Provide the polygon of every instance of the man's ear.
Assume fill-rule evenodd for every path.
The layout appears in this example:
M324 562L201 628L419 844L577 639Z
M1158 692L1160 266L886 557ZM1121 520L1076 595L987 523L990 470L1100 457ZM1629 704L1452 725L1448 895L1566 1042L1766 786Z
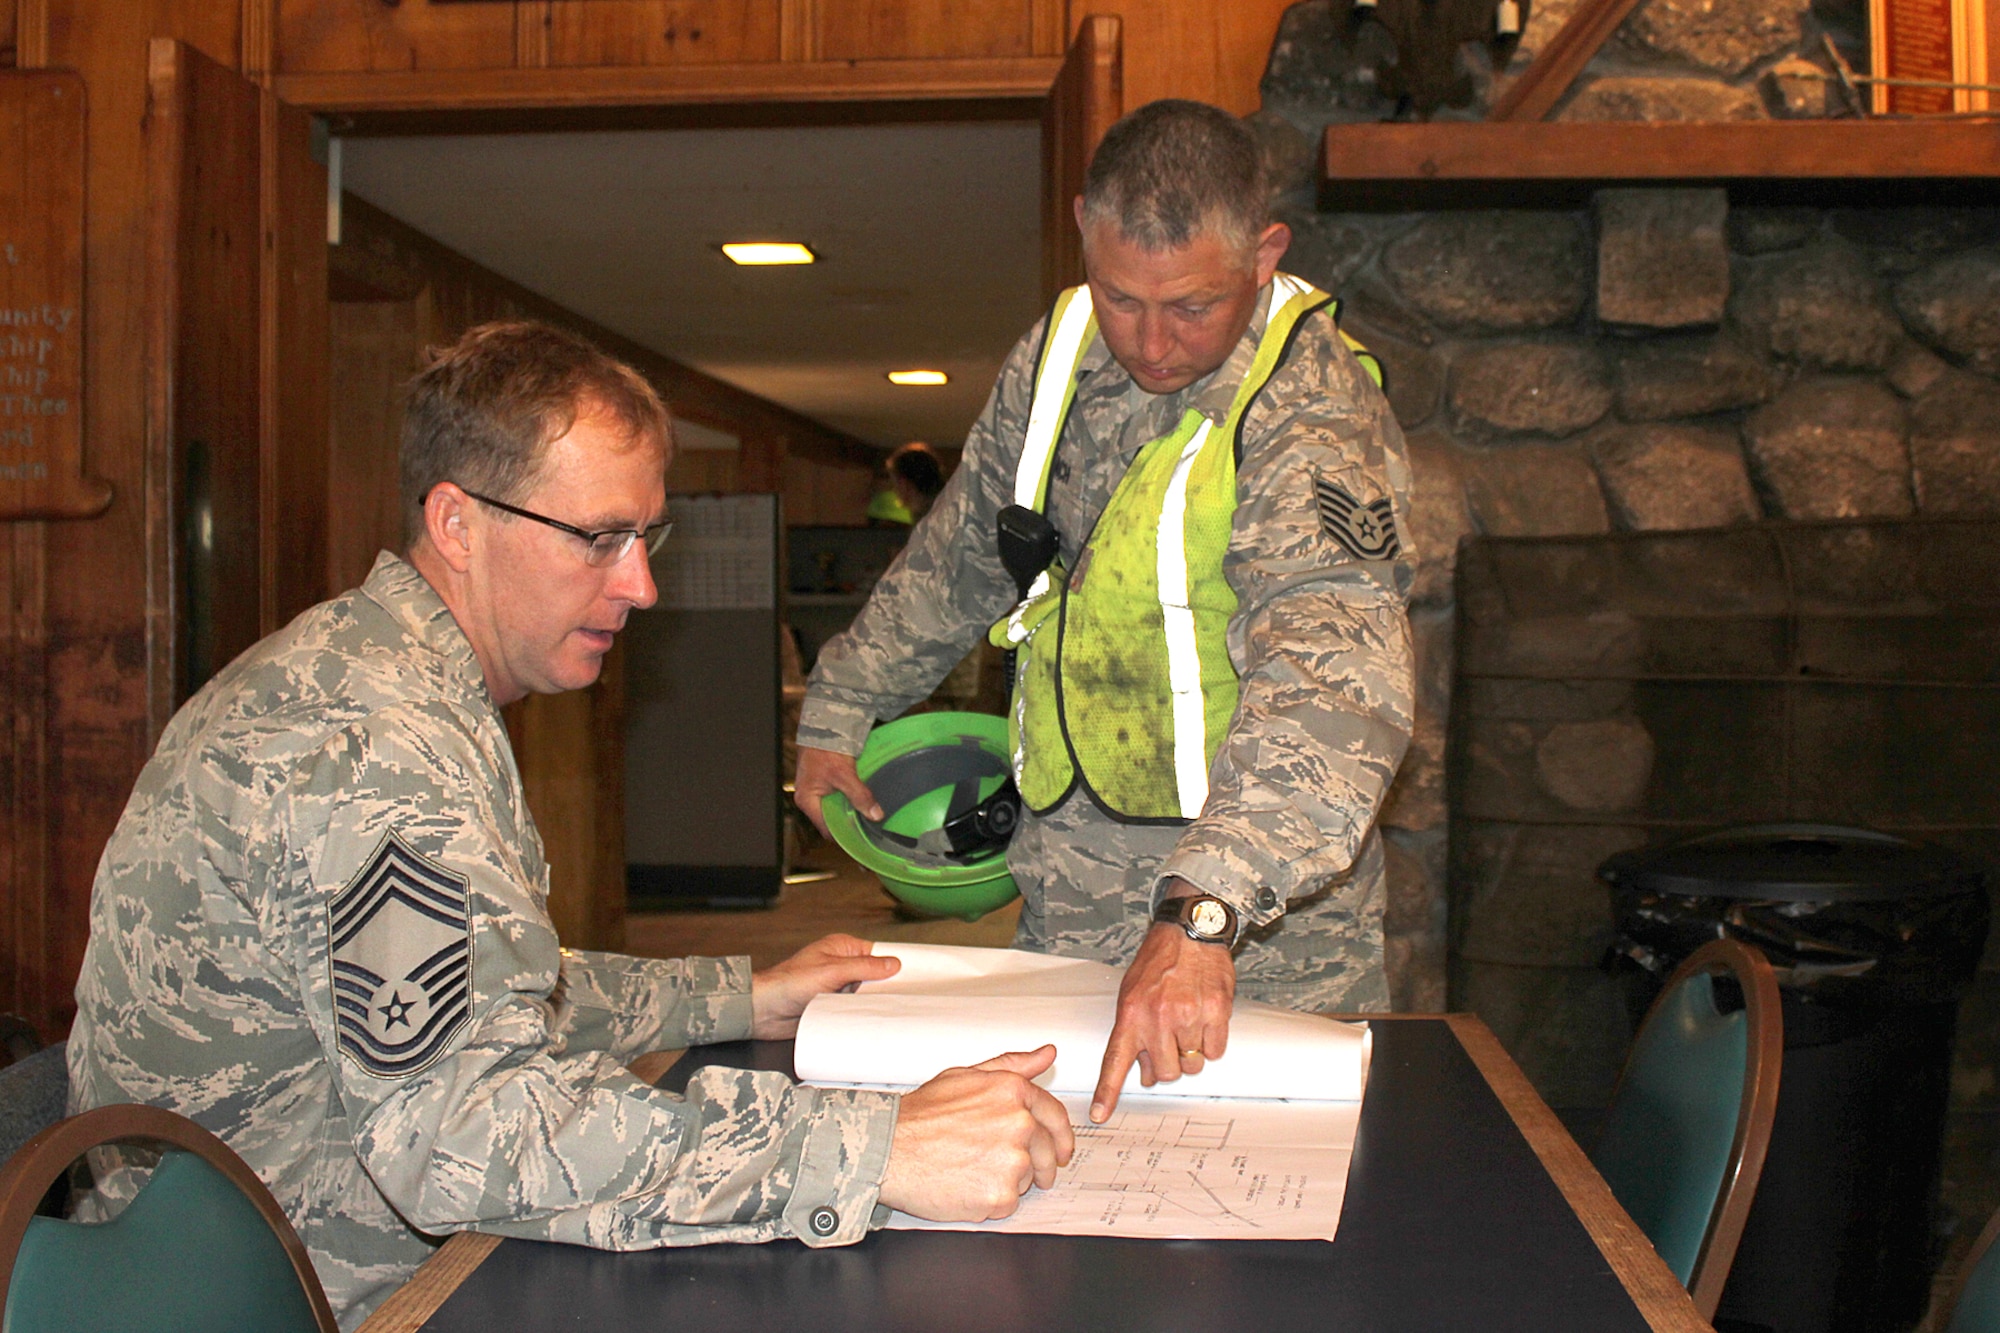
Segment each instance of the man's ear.
M1079 194L1074 197L1072 210L1075 223L1080 234L1085 232L1084 209L1083 195Z
M441 559L456 573L465 574L471 562L471 541L468 527L471 498L453 482L440 482L431 489L424 501L424 535Z
M1258 239L1255 258L1256 284L1260 289L1271 280L1289 247L1292 236L1289 226L1280 222L1274 222L1267 227Z

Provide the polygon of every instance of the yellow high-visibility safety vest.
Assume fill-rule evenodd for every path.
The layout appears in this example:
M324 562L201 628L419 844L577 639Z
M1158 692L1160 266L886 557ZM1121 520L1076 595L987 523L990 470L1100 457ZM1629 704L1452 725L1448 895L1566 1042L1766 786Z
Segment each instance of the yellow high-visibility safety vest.
M1105 811L1126 822L1182 823L1197 817L1208 795L1208 771L1236 708L1239 682L1226 650L1224 633L1238 603L1222 572L1236 506L1237 439L1246 411L1283 360L1300 322L1334 300L1298 278L1277 274L1259 348L1220 425L1190 408L1173 431L1144 445L1122 478L1071 571L1058 561L1038 576L1019 605L991 629L990 642L1020 652L1009 722L1015 780L1025 803L1039 814L1055 808L1081 783ZM1097 333L1088 287L1076 287L1059 296L1049 318L1034 381L1025 445L1015 480L1013 503L1043 511L1057 442L1072 406L1078 366ZM1380 365L1352 339L1346 339L1373 378L1381 382Z

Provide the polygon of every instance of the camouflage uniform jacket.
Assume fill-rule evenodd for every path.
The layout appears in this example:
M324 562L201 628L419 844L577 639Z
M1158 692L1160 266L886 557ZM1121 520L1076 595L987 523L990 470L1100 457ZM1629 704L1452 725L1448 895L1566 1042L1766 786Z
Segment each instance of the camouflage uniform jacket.
M69 1055L72 1110L132 1100L170 1107L217 1133L257 1171L297 1227L344 1326L354 1325L429 1254L439 1233L474 1230L618 1249L797 1236L813 1245L853 1242L871 1226L896 1114L892 1096L802 1088L775 1074L709 1068L693 1077L684 1099L650 1088L621 1063L644 1051L746 1037L752 1017L748 959L649 960L560 949L546 906L547 869L505 731L469 642L431 587L413 567L385 553L362 588L313 609L239 658L177 714L141 776L98 869ZM121 1158L80 1212L97 1216L137 1189L137 1158Z
M1238 954L1239 994L1305 1008L1382 1008L1388 1000L1382 961L1383 854L1372 823L1406 747L1412 720L1412 652L1405 609L1413 573L1408 550L1358 544L1343 518L1368 507L1397 531L1405 526L1410 482L1401 433L1380 393L1322 311L1302 323L1288 355L1252 406L1244 424L1233 532L1223 571L1240 602L1226 639L1241 684L1237 713L1211 769L1210 795L1200 817L1185 826L1118 824L1081 794L1043 817L1027 817L1009 848L1009 866L1025 898L1017 945L1123 963L1136 953L1162 880L1175 875L1233 904L1248 932ZM1018 342L967 442L963 463L848 631L821 650L798 731L800 744L857 754L875 719L894 717L921 699L1017 598L998 556L994 516L1009 502L1025 435L1041 324ZM1223 367L1173 395L1144 393L1097 338L1083 355L1074 405L1057 448L1046 504L1069 569L1138 450L1171 430L1191 406L1220 424L1259 345L1271 297L1267 286L1251 324Z

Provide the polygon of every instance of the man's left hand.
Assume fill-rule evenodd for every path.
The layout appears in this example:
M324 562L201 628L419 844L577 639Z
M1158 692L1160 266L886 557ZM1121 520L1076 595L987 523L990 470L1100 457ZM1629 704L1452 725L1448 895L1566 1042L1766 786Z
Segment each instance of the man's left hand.
M1195 941L1176 925L1153 924L1121 985L1115 1024L1107 1046L1090 1113L1093 1123L1103 1123L1115 1109L1125 1078L1136 1059L1144 1086L1200 1072L1206 1062L1225 1055L1235 982L1233 955L1225 944Z
M800 1017L809 1002L818 995L846 989L862 982L885 979L900 969L900 960L890 956L873 956L871 942L835 933L810 944L785 961L752 976L753 1019L751 1037L762 1040L780 1040L795 1037Z

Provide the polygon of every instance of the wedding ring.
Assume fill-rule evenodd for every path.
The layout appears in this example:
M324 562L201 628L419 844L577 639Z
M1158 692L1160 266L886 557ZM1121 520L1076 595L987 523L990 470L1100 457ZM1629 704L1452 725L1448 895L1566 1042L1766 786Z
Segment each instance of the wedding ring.
M1194 1058L1200 1058L1204 1055L1200 1049L1185 1049L1180 1052L1183 1060Z

